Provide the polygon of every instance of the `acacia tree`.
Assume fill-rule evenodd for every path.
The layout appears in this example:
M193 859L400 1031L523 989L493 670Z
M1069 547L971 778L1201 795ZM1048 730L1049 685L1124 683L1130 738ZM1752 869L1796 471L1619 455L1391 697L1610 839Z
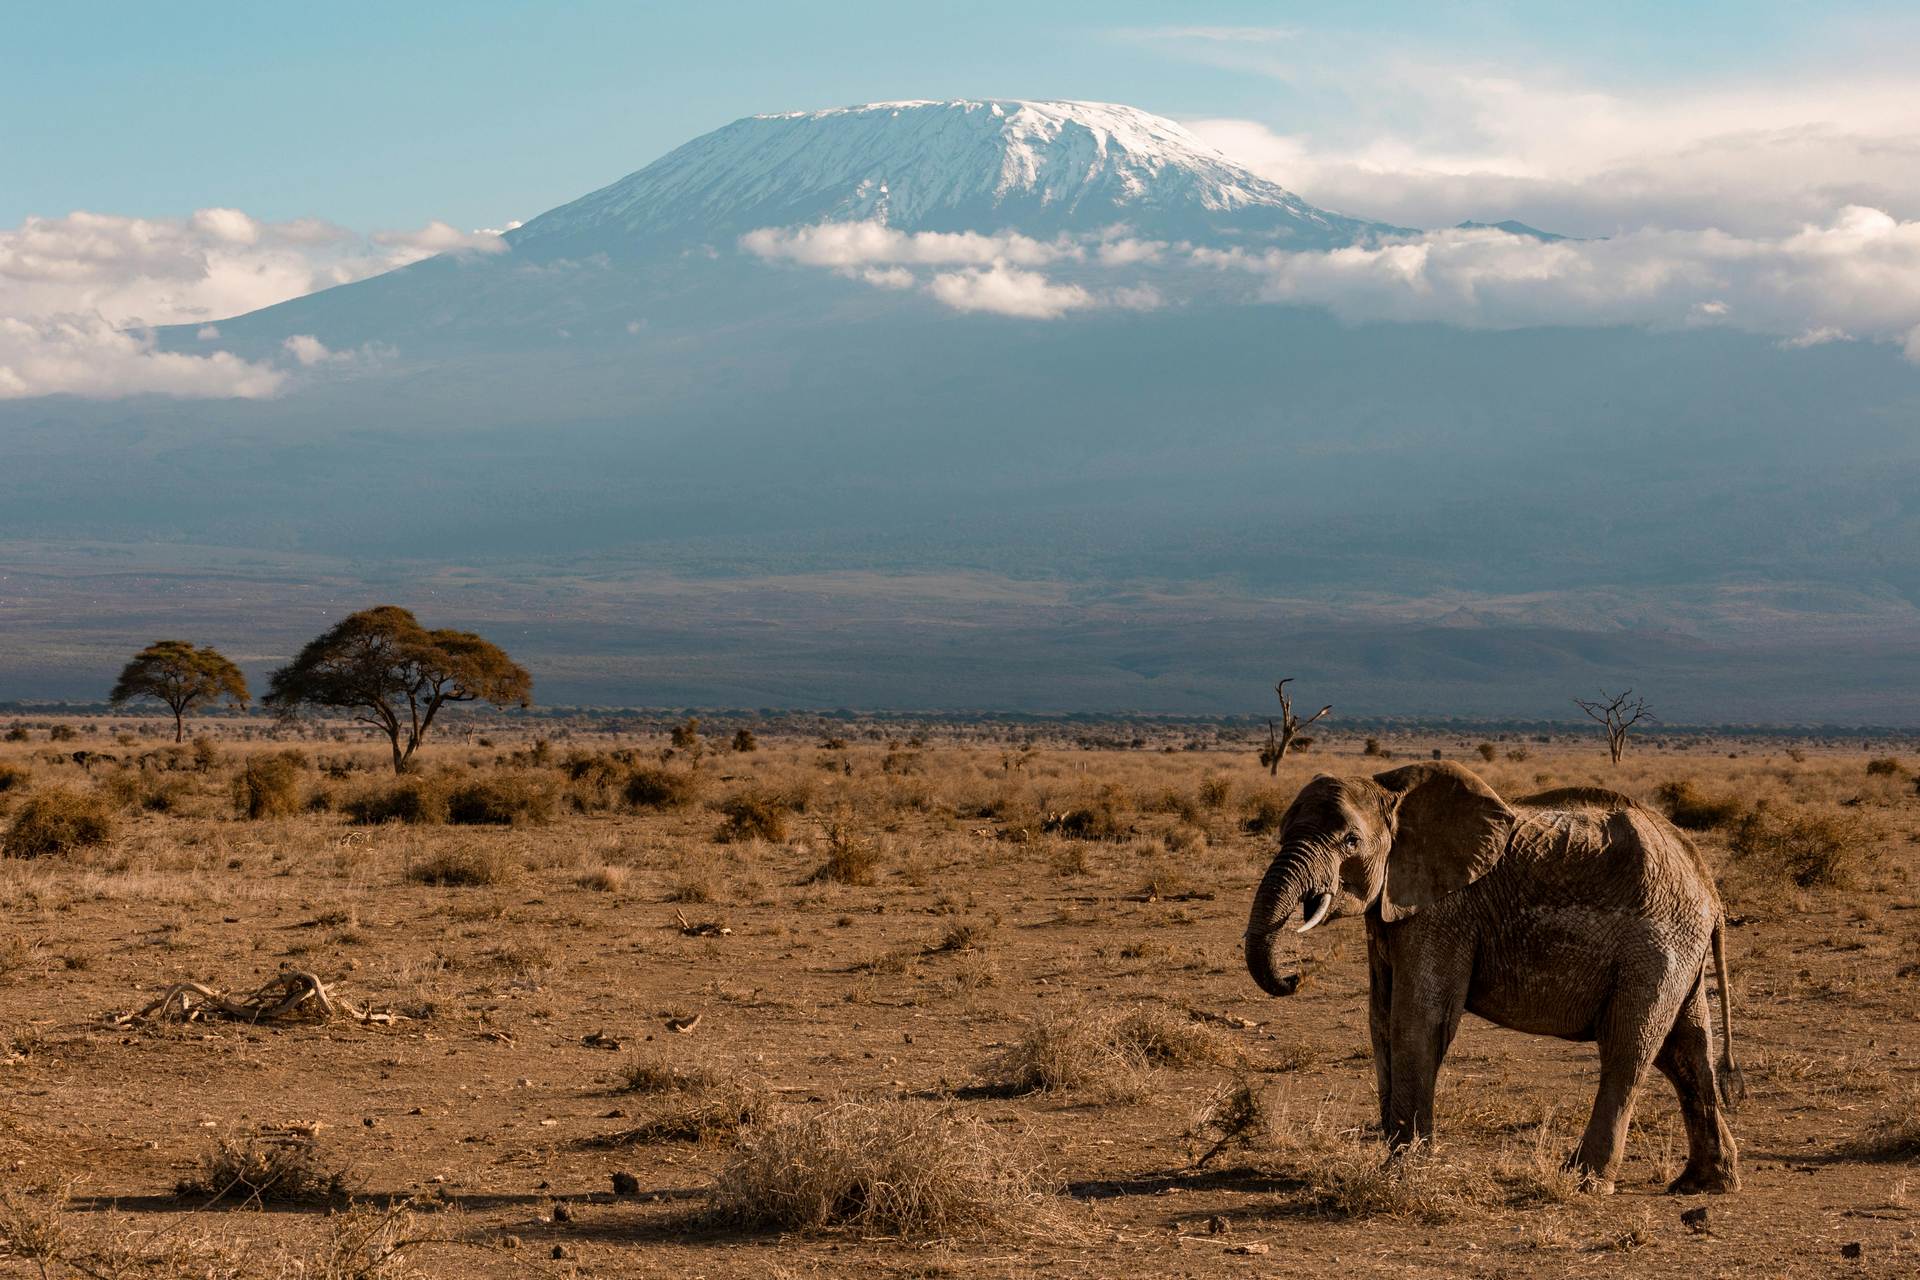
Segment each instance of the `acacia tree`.
M1269 741L1261 747L1260 760L1269 767L1270 775L1277 775L1277 768L1292 747L1300 729L1310 725L1330 713L1333 709L1330 703L1302 722L1293 711L1291 700L1284 687L1294 678L1283 678L1275 687L1282 710L1282 717L1278 726L1269 720Z
M385 605L353 613L307 644L290 664L274 672L263 703L289 719L307 707L349 712L354 720L377 727L389 737L395 774L404 773L443 705L482 699L496 706L531 705L531 676L496 645L471 632L423 628L408 609Z
M174 714L177 744L184 739L184 716L192 707L226 698L231 704L244 707L251 698L240 668L211 646L197 647L183 640L161 640L147 646L125 665L109 696L110 704L117 706L138 698L152 698L166 704Z
M1654 717L1643 698L1635 698L1631 689L1612 696L1602 689L1599 700L1572 699L1577 707L1605 728L1612 763L1618 765L1623 755L1630 728L1643 719L1651 721Z

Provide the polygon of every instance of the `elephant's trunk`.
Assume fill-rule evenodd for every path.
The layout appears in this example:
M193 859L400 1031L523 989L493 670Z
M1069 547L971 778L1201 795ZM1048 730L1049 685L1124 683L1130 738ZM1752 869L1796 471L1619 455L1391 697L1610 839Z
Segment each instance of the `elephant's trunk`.
M1256 892L1245 937L1245 953L1249 973L1262 990L1273 996L1291 995L1298 985L1299 974L1280 975L1277 971L1280 942L1285 926L1302 899L1305 863L1299 855L1283 853L1270 864Z

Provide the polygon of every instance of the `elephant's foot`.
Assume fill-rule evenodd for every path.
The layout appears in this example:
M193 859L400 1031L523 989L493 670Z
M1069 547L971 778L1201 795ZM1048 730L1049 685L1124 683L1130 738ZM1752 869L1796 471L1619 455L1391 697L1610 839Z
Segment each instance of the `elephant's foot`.
M1579 1191L1584 1194L1601 1195L1611 1195L1615 1193L1615 1183L1614 1178L1601 1171L1597 1170L1581 1159L1577 1152L1567 1160L1566 1167L1579 1178Z
M1730 1164L1712 1164L1701 1167L1688 1166L1666 1189L1669 1195L1726 1194L1739 1190L1740 1184L1737 1168Z

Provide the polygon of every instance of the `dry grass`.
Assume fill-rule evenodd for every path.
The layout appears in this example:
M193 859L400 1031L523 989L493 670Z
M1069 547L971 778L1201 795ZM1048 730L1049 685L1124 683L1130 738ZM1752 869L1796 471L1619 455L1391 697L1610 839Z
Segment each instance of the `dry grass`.
M712 1069L702 1064L682 1065L667 1062L656 1056L638 1055L621 1070L621 1091L645 1094L680 1093L698 1093L710 1090L720 1085L720 1076Z
M235 776L232 786L232 797L237 816L251 820L291 817L302 809L300 758L283 752L249 758Z
M35 858L67 853L74 850L103 844L113 837L116 828L112 817L98 795L56 787L32 793L14 816L0 845L0 856L15 858Z
M351 1187L346 1169L328 1163L311 1137L275 1135L218 1141L202 1157L195 1171L175 1184L179 1197L212 1203L277 1204L325 1202L345 1198Z
M694 803L699 798L700 786L698 778L691 773L661 768L641 767L633 769L623 784L622 793L627 804L637 810L664 810L682 808Z
M1871 1122L1864 1132L1843 1146L1841 1153L1853 1158L1880 1161L1909 1160L1920 1158L1920 1086L1910 1089L1898 1103Z
M829 830L826 842L826 860L814 874L813 879L851 885L869 885L874 882L881 858L877 841L837 822Z
M488 844L438 849L410 863L407 868L407 878L417 883L436 886L473 887L498 884L509 880L517 869L515 861L503 850Z
M761 793L745 793L725 800L719 807L724 819L715 835L715 840L720 843L732 843L756 840L782 844L788 837L792 807L784 797Z
M1139 1101L1150 1093L1144 1055L1136 1048L1116 1040L1113 1022L1079 1011L1045 1011L1031 1020L1022 1036L990 1061L983 1072L989 1087L1014 1095L1041 1092L1082 1092L1113 1102Z
M811 1114L789 1116L746 1135L709 1192L711 1217L727 1225L777 1231L846 1230L858 1235L941 1239L1022 1234L1053 1217L1053 1183L1031 1162L976 1118L946 1107L911 1101L845 1102Z
M453 825L489 825L500 826L541 825L551 821L556 807L555 792L547 780L520 773L497 773L461 780L449 789L446 799L446 820Z
M1124 1014L1112 1025L1110 1033L1116 1044L1154 1065L1177 1067L1238 1064L1245 1057L1238 1046L1217 1030L1186 1015L1155 1005L1141 1005Z
M416 825L441 825L448 820L447 792L442 779L414 774L384 785L374 784L348 797L341 807L353 823L365 825L399 822Z
M1738 798L1703 794L1692 780L1682 779L1664 782L1655 790L1655 797L1675 825L1689 831L1704 831L1724 828L1738 820L1746 806Z
M1790 807L1761 803L1744 815L1729 836L1729 848L1735 857L1763 877L1788 880L1798 887L1849 887L1857 882L1865 866L1872 834L1866 822L1856 814L1800 806Z
M742 1077L722 1077L705 1070L678 1075L668 1074L651 1076L652 1083L671 1082L674 1088L651 1090L659 1102L638 1124L591 1139L590 1146L610 1147L667 1142L710 1143L733 1141L747 1128L771 1121L776 1111L776 1097L758 1081Z

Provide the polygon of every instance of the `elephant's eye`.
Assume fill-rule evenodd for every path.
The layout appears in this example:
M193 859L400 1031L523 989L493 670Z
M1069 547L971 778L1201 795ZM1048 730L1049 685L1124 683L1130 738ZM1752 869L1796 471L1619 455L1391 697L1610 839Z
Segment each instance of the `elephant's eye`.
M1346 835L1343 842L1346 849L1350 851L1355 851L1359 849L1362 843L1360 835L1356 832L1351 832Z

